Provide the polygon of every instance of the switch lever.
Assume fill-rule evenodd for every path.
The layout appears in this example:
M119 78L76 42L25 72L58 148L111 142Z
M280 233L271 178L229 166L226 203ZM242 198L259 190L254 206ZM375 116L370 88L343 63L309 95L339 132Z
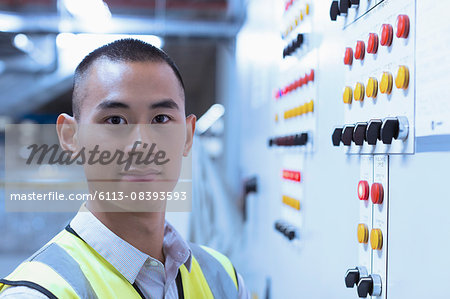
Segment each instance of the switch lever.
M357 268L348 269L345 275L345 283L347 288L352 288L356 285L357 285L360 279L360 277L367 276L367 271L365 267L355 267Z
M382 291L382 283L381 278L379 275L375 274L371 274L371 275L364 277L361 278L358 283L357 290L357 291L359 298L365 298L370 295L371 296L380 296Z

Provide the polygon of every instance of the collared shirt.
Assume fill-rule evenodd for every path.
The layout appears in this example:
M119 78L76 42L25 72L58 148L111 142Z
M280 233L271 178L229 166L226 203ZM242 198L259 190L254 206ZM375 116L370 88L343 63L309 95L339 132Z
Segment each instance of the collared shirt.
M101 255L123 275L131 284L135 283L146 298L157 299L173 299L178 298L178 292L175 280L180 266L184 264L190 272L191 265L192 253L187 243L169 222L165 221L164 232L163 250L165 257L165 263L164 265L158 260L142 252L113 233L90 212L86 209L82 208L73 219L70 224L73 230L88 244ZM38 291L27 287L20 286L18 287L11 287L0 294L0 298L35 298L49 298ZM250 298L241 276L238 272L239 299L246 299Z

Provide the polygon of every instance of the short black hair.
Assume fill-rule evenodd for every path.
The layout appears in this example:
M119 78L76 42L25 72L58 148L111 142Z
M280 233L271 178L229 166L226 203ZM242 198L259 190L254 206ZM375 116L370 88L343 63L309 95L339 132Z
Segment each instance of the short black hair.
M78 89L80 83L87 73L92 64L99 59L106 58L115 62L162 62L168 64L174 72L180 83L184 92L184 84L179 70L174 61L163 51L154 46L143 41L131 38L127 38L125 39L120 39L100 47L93 51L84 58L77 67L75 71L73 85L72 106L73 114L76 119L79 119L81 105L81 101Z

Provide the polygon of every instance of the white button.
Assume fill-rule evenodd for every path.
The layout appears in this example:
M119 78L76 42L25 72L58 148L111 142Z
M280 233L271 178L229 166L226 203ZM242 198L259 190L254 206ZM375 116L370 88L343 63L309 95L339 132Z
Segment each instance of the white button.
M151 261L150 264L152 266L156 266L159 264L155 261Z

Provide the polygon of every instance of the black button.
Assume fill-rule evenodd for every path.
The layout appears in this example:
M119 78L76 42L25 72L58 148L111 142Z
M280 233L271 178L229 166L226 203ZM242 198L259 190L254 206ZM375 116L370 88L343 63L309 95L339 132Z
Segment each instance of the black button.
M302 133L300 136L300 144L298 145L306 145L306 144L308 141L308 134L306 133Z
M391 144L393 139L397 139L398 138L399 130L399 122L397 118L391 117L387 117L383 122L381 129L381 139L384 144Z
M338 1L333 1L330 8L330 17L332 21L336 21L337 20L337 16L340 15L339 6L339 5Z
M364 142L366 139L366 135L367 123L365 122L359 122L361 123L357 123L353 133L353 139L356 145L362 146Z
M343 129L342 127L335 128L332 135L332 142L334 146L339 146L341 141Z
M358 269L356 268L352 269L347 270L345 277L345 283L347 288L353 288L358 282L360 278L360 273Z
M362 298L366 298L367 296L372 294L373 290L373 280L370 276L368 277L363 277L359 280L357 288L357 292L359 297Z
M341 14L346 14L348 13L348 9L349 9L351 5L351 1L349 0L340 0L339 3L339 10Z
M376 145L377 141L377 140L381 140L380 137L380 132L382 124L382 121L379 119L373 119L369 121L366 132L366 138L369 145Z
M351 0L351 4L354 5L359 6L360 2L360 0Z
M296 234L295 228L292 227L288 227L285 232L285 236L290 240L293 240L295 238Z
M353 139L353 133L355 126L356 125L345 125L343 129L342 137L341 139L344 145L346 146L350 146Z
M303 34L299 34L297 35L296 44L297 48L301 47L302 43L303 45L304 40L304 36Z

